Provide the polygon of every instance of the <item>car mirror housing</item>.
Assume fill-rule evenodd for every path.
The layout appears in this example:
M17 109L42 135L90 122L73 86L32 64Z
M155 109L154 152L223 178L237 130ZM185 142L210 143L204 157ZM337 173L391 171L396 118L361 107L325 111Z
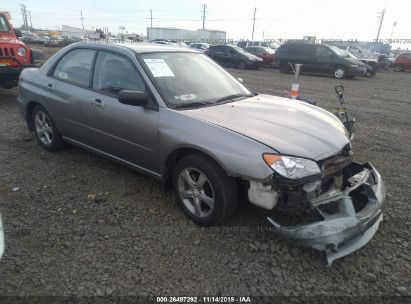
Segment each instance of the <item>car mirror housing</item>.
M146 105L148 101L148 97L146 93L141 91L123 90L119 92L118 99L120 103L135 106L142 106Z

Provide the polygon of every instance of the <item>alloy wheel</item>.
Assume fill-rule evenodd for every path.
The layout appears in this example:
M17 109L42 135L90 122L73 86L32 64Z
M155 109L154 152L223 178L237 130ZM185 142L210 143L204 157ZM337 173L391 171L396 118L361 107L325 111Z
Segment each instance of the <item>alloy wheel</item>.
M38 136L42 143L46 145L50 145L52 143L54 136L54 134L51 122L48 116L44 111L40 110L36 112L35 117L35 129Z
M337 68L335 71L334 76L335 74L335 77L339 79L344 77L345 74L345 70L342 68Z
M178 179L178 188L179 194L183 203L187 210L195 216L200 218L204 218L209 216L212 212L214 208L215 197L214 193L213 188L209 180L205 174L199 170L194 168L184 168L180 173Z

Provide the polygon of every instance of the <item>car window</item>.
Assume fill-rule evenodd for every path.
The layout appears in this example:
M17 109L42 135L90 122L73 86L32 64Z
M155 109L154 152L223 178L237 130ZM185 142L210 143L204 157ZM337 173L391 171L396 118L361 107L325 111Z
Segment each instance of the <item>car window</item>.
M0 32L8 32L10 31L10 27L9 27L7 22L6 17L2 16L0 16Z
M53 76L59 79L71 82L80 85L85 86L89 86L90 80L90 76L92 63L95 55L95 51L88 49L76 49L71 51L67 54L60 60L56 66L54 71Z
M103 51L99 51L96 62L93 80L93 88L105 92L116 95L122 90L145 91L145 84L132 62L128 58L112 53Z
M325 57L329 58L332 53L328 48L322 46L318 46L316 49L315 54L316 57Z

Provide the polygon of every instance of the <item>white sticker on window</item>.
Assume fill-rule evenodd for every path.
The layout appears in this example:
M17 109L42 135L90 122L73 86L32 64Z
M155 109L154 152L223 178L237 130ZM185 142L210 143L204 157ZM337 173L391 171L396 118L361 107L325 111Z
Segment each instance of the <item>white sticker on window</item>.
M68 76L67 73L63 72L59 72L58 77L59 75L59 78L66 80L67 80Z
M173 77L175 76L171 69L170 68L164 60L165 59L144 59L145 62L152 73L154 77Z

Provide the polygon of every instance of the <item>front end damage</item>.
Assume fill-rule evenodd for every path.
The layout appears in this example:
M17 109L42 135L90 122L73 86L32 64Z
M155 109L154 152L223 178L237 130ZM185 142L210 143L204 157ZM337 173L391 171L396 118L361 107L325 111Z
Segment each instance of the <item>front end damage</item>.
M256 186L249 189L249 198L252 203L271 202L269 193L275 200L276 210L288 216L291 221L284 223L273 215L267 218L273 227L276 234L296 245L313 248L325 254L324 265L329 265L335 260L351 253L362 247L374 236L383 217L382 212L382 207L385 196L385 188L380 173L369 163L363 164L352 162L350 158L343 158L343 160L332 161L339 164L333 167L328 164L322 164L326 174L314 180L307 180L302 183L295 182L291 183L274 179L270 186L259 187L260 194L258 199L255 192ZM266 209L271 209L272 205L265 205Z

